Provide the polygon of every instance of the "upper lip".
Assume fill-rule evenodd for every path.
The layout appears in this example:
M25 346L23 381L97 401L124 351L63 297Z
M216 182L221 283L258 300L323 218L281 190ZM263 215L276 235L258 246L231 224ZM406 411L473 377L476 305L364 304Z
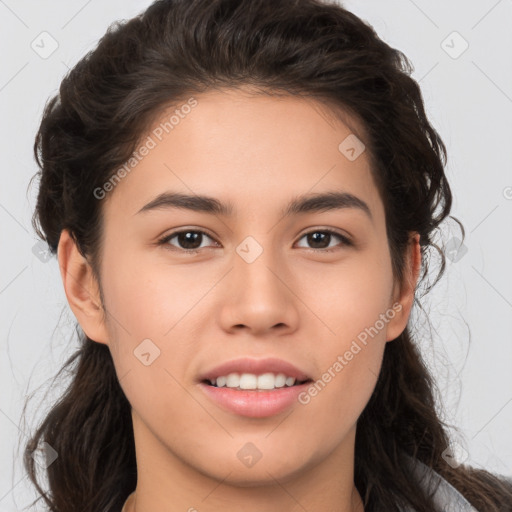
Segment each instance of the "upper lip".
M249 373L259 375L266 373L282 373L289 377L293 377L298 381L310 380L310 377L306 373L287 361L275 358L254 359L248 358L240 358L225 362L210 369L200 376L200 380L212 380L220 376L225 376L231 373Z

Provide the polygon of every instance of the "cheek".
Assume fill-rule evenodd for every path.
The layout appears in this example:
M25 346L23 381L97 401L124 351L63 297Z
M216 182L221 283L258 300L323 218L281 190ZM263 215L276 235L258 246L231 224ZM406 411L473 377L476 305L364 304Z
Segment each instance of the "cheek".
M386 342L387 326L395 315L395 311L389 305L392 283L390 260L367 257L359 261L353 260L345 268L341 265L316 274L314 279L308 279L303 282L303 294L315 315L310 327L310 336L317 340L309 349L310 358L317 361L321 376L303 397L303 403L311 404L332 428L338 421L347 421L347 427L361 413L372 393L379 373Z
M141 407L151 407L153 393L163 389L171 392L177 386L173 376L181 383L184 379L184 374L190 360L197 351L197 347L193 339L184 335L183 329L198 320L194 307L206 289L206 285L188 289L187 293L182 292L186 288L183 275L165 268L143 264L142 257L137 263L129 258L124 258L109 266L109 271L103 280L103 287L107 311L107 322L110 339L109 344L118 374L121 380L126 374L126 386L131 382L137 382L136 386L125 390L130 402L145 393L148 398L148 404L142 397Z
M103 280L103 287L107 309L111 314L110 323L113 329L123 337L129 336L134 341L149 338L163 339L197 299L196 289L201 286L190 287L190 279L185 279L184 274L169 266L153 263L141 253L138 257L123 256L116 259L105 260L106 271Z
M365 324L363 314L357 319L347 317L346 329L341 330L335 338L324 337L323 345L315 344L314 355L318 360L321 373L316 379L298 398L303 410L301 417L301 423L305 431L320 430L322 436L329 440L326 444L332 450L353 426L366 406L374 390L380 370L386 342L382 331L360 330L354 323Z
M304 268L295 274L301 276L296 283L296 289L300 290L299 296L304 304L314 315L309 315L314 321L319 323L317 338L321 337L330 345L342 348L345 344L376 325L380 335L385 336L387 326L378 320L389 308L393 281L389 257L378 258L379 251L368 251L364 254L352 256L339 264Z

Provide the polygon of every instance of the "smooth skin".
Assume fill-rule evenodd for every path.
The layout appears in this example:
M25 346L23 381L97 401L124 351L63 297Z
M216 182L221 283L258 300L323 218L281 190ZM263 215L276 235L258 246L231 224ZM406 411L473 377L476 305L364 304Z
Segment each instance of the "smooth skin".
M398 337L407 325L421 263L419 235L412 233L403 286L393 279L383 204L370 171L367 150L351 162L337 147L354 130L328 113L323 104L311 99L255 94L243 89L224 89L195 96L198 105L173 128L103 200L104 228L99 283L95 280L88 261L81 256L68 232L63 230L57 253L67 300L82 329L91 339L109 346L123 390L132 407L138 474L137 490L127 506L127 512L181 511L268 512L296 511L323 512L361 512L364 506L354 483L354 450L356 422L374 390L386 343ZM207 398L198 385L198 375L221 363L239 357L285 359L318 380L359 335L399 302L402 307L393 316L308 404L295 403L290 409L269 418L248 418L226 411ZM356 208L300 213L284 218L280 212L298 195L345 190L368 204L372 217ZM137 212L164 191L212 196L235 207L231 217L170 207ZM161 237L183 228L207 233L197 237L194 254L178 236L160 245ZM146 338L160 349L160 355L146 367L133 353ZM250 264L235 249L250 235L264 251ZM250 468L236 456L247 442L253 443L263 456ZM328 227L354 242L347 246L335 235L317 238L317 246L307 234L321 232ZM174 106L153 124L169 117ZM353 118L349 126L359 127Z

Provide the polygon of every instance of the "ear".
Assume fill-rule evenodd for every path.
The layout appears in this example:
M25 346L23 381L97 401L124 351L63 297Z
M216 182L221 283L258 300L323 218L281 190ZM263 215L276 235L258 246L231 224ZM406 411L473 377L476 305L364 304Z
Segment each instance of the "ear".
M101 304L99 286L89 263L80 252L68 230L62 230L59 242L57 254L61 275L67 299L70 306L83 331L90 339L100 343L108 344L108 337L105 322L104 310Z
M414 233L411 237L408 244L404 271L404 282L401 289L397 290L398 284L393 287L393 299L391 309L395 311L395 315L388 323L386 341L391 341L397 338L406 328L414 300L414 294L421 268L421 248L419 243L420 237L419 233Z

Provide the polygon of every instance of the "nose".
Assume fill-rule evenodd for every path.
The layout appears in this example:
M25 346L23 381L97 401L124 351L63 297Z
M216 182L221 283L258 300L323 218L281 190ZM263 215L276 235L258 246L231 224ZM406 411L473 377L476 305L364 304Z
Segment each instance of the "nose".
M226 278L226 284L222 301L220 320L223 328L229 332L245 329L254 335L263 336L267 334L275 336L278 331L281 335L292 332L297 328L299 321L298 303L300 303L297 292L294 277L281 259L277 257L276 251L265 249L252 261L241 252L242 256L235 254L233 260L233 267Z

